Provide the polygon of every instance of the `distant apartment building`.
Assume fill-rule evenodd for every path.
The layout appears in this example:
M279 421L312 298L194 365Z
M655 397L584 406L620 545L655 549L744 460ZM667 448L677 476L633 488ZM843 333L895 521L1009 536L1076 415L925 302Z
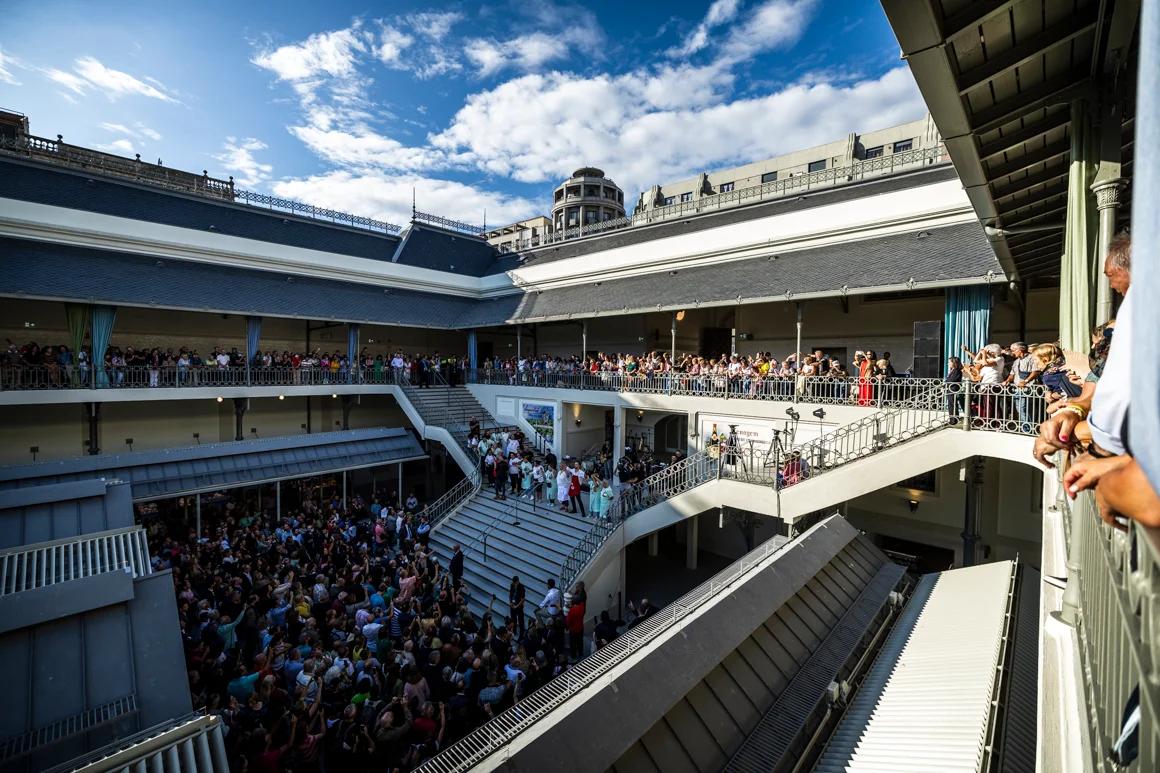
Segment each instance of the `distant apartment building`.
M678 204L695 202L702 198L772 183L803 175L856 166L863 162L899 156L900 164L909 164L914 160L904 154L936 148L942 140L929 114L921 119L893 127L864 133L851 133L844 139L768 159L714 172L705 172L690 178L655 185L641 193L633 215L646 214L658 209ZM883 174L894 171L889 163L881 162Z
M551 220L546 216L538 215L533 217L486 231L483 235L485 240L491 245L503 252L511 251L519 241L531 239L538 239L552 231Z

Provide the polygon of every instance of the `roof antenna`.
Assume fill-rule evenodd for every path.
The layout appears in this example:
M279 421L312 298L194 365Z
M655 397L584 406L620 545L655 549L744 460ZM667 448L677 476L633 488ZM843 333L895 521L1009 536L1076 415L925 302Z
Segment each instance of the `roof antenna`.
M416 220L416 195L415 188L413 185L412 192L412 221Z
M483 231L485 232L487 231L486 222L486 208L484 208L483 211Z

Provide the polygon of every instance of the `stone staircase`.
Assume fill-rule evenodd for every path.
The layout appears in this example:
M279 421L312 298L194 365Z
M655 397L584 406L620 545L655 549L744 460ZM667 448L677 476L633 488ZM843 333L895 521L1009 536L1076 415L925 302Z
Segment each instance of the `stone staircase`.
M486 426L488 422L495 423L490 414L466 388L436 384L427 389L411 385L404 385L404 394L427 423L440 426L448 430L458 439L466 435L469 420L474 417Z
M530 615L547 591L547 579L554 579L558 582L565 559L592 527L593 521L540 505L534 508L529 501L510 496L506 501L496 501L486 487L441 521L432 531L430 544L443 567L448 565L455 544L459 544L465 555L463 580L469 590L469 608L476 617L486 612L492 593L497 597L492 616L499 622L508 614L507 595L512 576L518 574L527 591L526 613Z

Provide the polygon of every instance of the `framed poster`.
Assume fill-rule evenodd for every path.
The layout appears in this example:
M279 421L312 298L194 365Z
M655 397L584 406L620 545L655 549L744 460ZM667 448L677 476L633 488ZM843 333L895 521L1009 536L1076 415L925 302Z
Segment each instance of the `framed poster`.
M555 404L529 401L521 401L521 418L529 424L540 435L550 441L554 438L555 420Z

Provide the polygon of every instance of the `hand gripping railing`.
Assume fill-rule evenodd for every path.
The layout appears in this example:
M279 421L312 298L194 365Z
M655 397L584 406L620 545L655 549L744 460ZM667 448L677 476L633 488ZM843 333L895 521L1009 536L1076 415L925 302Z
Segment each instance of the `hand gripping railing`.
M706 453L701 452L667 467L635 484L625 485L607 512L602 514L565 559L561 571L559 587L567 589L578 579L612 533L628 518L634 514L717 477L717 462Z
M23 592L59 583L114 571L129 570L134 578L150 575L152 571L144 528L134 526L87 535L27 545L0 551L0 596Z
M596 683L599 678L624 661L634 653L689 617L725 589L738 584L787 544L779 540L769 540L703 583L625 632L531 694L417 768L421 773L447 773L467 771L574 696Z

